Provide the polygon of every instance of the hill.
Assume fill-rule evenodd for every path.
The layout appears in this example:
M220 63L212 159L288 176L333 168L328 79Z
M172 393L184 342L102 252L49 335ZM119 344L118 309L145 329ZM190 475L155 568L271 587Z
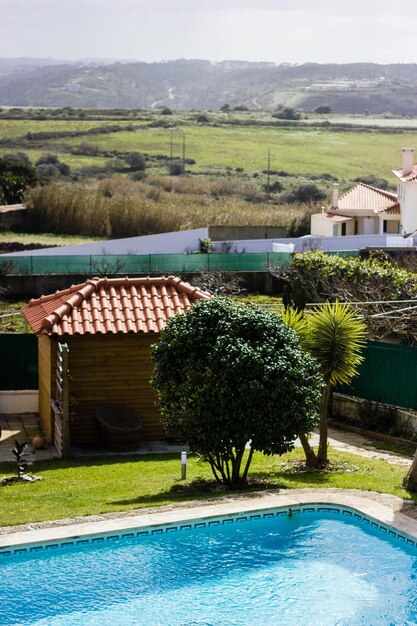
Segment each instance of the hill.
M214 63L202 60L180 60L155 63L88 61L74 63L50 60L28 59L0 59L0 106L13 106L103 108L152 108L167 106L177 109L217 109L226 102L233 106L244 105L251 109L273 109L282 104L308 111L320 105L327 105L336 113L366 113L377 114L388 112L397 115L417 115L417 64L401 64L381 65L369 63L341 64L320 64L310 63L299 65L229 61Z

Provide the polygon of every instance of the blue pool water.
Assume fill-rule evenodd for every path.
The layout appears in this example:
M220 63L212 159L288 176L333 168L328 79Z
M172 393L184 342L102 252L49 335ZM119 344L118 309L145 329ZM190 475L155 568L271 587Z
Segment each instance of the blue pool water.
M311 508L292 515L280 512L224 518L205 523L184 523L174 528L152 529L146 534L122 537L110 536L97 538L85 544L37 548L22 554L1 555L0 560L0 625L49 626L148 626L267 625L374 626L417 624L417 547L395 537L366 520L357 519L347 511L318 511Z

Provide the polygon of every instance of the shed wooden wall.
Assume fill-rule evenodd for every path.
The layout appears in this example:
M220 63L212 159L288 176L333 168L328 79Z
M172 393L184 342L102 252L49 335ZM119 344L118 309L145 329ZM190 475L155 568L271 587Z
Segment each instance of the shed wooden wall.
M40 423L42 430L49 441L51 441L53 436L52 413L50 402L52 395L52 367L55 368L55 363L53 363L51 356L51 337L42 334L38 339L38 361L39 383L39 411Z
M70 420L71 443L93 443L97 441L97 435L95 423L95 410L98 405L115 404L124 405L137 411L144 421L143 439L148 440L165 438L166 434L161 422L156 395L150 384L153 373L153 364L150 357L150 347L157 339L157 334L106 334L67 336L60 338L68 344L69 352L70 395L75 396L77 403L74 408L76 416Z

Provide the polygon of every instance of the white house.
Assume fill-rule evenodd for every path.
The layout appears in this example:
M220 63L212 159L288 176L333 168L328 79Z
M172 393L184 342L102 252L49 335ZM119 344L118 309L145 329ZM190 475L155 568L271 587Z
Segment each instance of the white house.
M407 235L414 234L417 229L417 164L413 164L413 149L403 149L403 164L401 169L393 170L394 175L398 178L397 187L398 201L399 201L401 213L401 220L399 232L403 235Z
M333 188L333 194L331 207L311 216L311 235L322 236L370 235L379 234L413 234L417 229L417 164L413 164L413 149L404 148L402 169L392 170L398 180L397 193L390 192L360 183L339 197L337 183Z

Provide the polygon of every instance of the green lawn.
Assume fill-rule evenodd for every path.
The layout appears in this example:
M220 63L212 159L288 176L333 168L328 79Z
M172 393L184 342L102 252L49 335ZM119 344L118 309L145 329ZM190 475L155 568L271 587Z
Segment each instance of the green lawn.
M203 500L214 496L198 488L181 489L179 455L152 455L96 458L61 461L36 462L32 470L44 480L30 484L15 484L0 487L0 526L10 525L141 508L191 500ZM406 498L410 498L401 485L405 472L404 468L388 464L383 461L371 460L332 450L330 456L332 460L347 464L348 471L335 471L330 473L312 472L300 473L285 469L281 465L291 459L302 459L302 451L298 449L282 457L265 457L260 454L255 455L251 470L251 477L260 481L251 488L285 489L314 487L319 488L332 487L376 491ZM196 457L189 457L188 482L212 478L208 463L199 462ZM11 464L1 464L0 475L8 475L13 471Z

